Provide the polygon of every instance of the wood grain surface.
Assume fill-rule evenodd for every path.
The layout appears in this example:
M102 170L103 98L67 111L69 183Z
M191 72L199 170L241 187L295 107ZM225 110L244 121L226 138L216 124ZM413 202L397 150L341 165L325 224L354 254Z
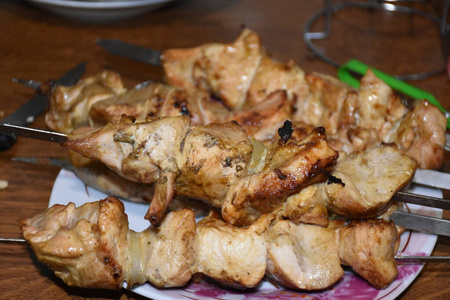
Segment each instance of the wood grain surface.
M9 114L34 95L32 90L11 81L13 77L43 81L52 78L56 78L81 61L87 61L86 75L91 75L108 68L120 73L128 87L146 80L163 80L163 74L160 68L105 53L94 41L98 38L112 38L159 50L178 47L189 47L209 42L232 42L237 36L242 25L260 33L264 45L273 58L280 61L294 60L306 72L321 72L333 75L338 74L336 68L315 57L307 48L303 39L303 30L307 21L314 13L323 8L323 1L277 0L196 0L176 1L165 7L128 20L105 24L95 24L66 19L49 13L21 1L0 1L0 119ZM332 19L332 30L329 39L315 42L319 49L341 63L350 58L356 58L392 74L420 73L425 71L444 67L441 42L436 23L421 17L390 12L362 10L350 10L337 13ZM53 183L59 171L57 167L33 165L10 161L13 156L65 156L65 151L57 144L20 138L13 148L0 154L0 179L9 182L8 188L0 190L0 237L21 238L18 223L21 217L29 217L41 212L47 207ZM0 244L0 299L144 299L126 290L115 291L89 290L67 287L37 260L27 245ZM450 299L450 262L428 264L409 288L401 295L399 299ZM410 82L434 94L446 109L450 111L450 87L449 80L445 72L427 79ZM422 1L412 5L416 8L432 14L441 15L443 1ZM450 255L450 237L439 237L433 255ZM31 126L45 129L44 118L40 115ZM450 172L450 159L447 153L444 171ZM320 21L312 27L316 31L321 31L324 22Z

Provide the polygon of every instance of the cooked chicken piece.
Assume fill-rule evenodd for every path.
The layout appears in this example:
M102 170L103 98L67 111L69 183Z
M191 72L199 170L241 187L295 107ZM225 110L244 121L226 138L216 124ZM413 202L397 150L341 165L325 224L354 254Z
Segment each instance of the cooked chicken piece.
M375 76L370 69L362 79L360 88L356 90L344 83L331 76L316 73L306 76L306 80L311 90L310 96L305 99L299 99L296 103L297 112L293 119L316 126L323 126L330 135L336 134L344 127L359 127L375 130L379 136L383 136L393 125L397 121L403 117L406 113L407 109L401 102L399 98L394 95L392 89Z
M221 99L222 102L231 110L240 110L244 105L249 87L262 57L262 50L259 36L248 29L244 29L234 43L230 44L209 44L200 46L196 48L182 50L178 49L165 51L162 57L163 65L166 75L169 84L179 87L184 88L189 92L193 90L205 88Z
M402 120L398 122L398 127L394 127L384 138L384 142L389 143L393 143L409 156L415 159L418 163L419 167L427 169L437 169L442 166L444 157L445 136L447 120L442 112L435 106L424 100L414 102L413 108Z
M92 105L99 101L106 99L114 95L120 94L125 91L120 75L110 71L103 71L97 75L81 80L75 85L70 87L58 86L52 92L50 102L50 109L46 115L45 120L48 127L56 131L66 133L71 133L74 128L89 125L89 111Z
M161 61L164 69L166 80L168 84L186 91L193 94L199 90L208 91L208 86L204 83L202 78L198 78L195 69L198 69L198 65L197 61L201 59L204 49L212 44L207 44L196 47L187 49L171 49L164 51L161 57Z
M153 185L143 184L138 183L127 180L117 174L103 164L95 160L86 158L75 152L69 150L69 158L74 171L77 176L84 184L109 195L140 203L150 203L153 195L154 189Z
M72 203L66 205L54 205L45 212L32 218L21 220L21 229L25 238L30 244L38 259L47 265L68 285L93 288L119 289L126 278L128 221L127 217L123 212L123 204L114 198L110 197L99 202L88 203L78 208Z
M294 104L295 113L292 118L294 121L309 124L315 126L320 126L324 127L327 133L331 135L336 134L340 124L341 119L345 118L349 118L352 116L342 116L341 113L344 107L348 106L347 98L349 98L348 94L355 93L349 86L333 77L322 74L311 74L306 76L305 80L309 87L310 93L307 97L297 98Z
M170 201L175 194L202 200L216 207L221 207L225 220L234 224L244 225L250 224L263 214L271 212L281 205L288 196L297 192L304 186L314 182L326 179L336 161L338 154L327 145L323 130L318 129L301 143L289 141L289 137L274 145L266 161L260 161L261 157L253 156L253 146L244 130L237 123L213 124L192 127L189 123L189 118L181 116L162 118L143 123L134 123L127 119L115 124L111 123L102 128L71 136L62 145L89 158L100 160L118 174L130 180L143 183L155 183L155 192L146 218L156 225L160 222ZM255 155L265 153L265 150L254 152ZM257 173L249 174L249 166Z
M222 205L222 215L224 219L234 225L241 226L250 224L263 214L275 211L283 204L287 197L299 192L303 187L326 179L331 171L339 155L326 144L326 137L322 128L318 128L300 143L288 140L274 145L268 154L261 171L244 177L229 187L224 201Z
M287 218L296 224L302 223L319 225L324 227L328 226L329 217L328 211L339 214L339 218L352 219L383 217L388 220L386 209L392 212L398 207L392 204L392 198L398 190L402 189L413 177L416 167L415 162L396 148L389 147L370 149L363 152L359 152L348 155L341 153L337 163L330 175L327 182L322 182L305 187L300 192L289 197L276 212L277 218Z
M329 287L335 283L343 276L344 272L340 264L339 252L338 233L334 228L327 228L315 225L301 224L296 225L288 220L280 220L270 227L267 237L268 248L267 265L267 269L266 273L268 277L286 287L294 289L313 290L323 289Z
M292 60L284 64L277 62L266 56L263 56L257 69L257 71L252 81L248 91L248 96L245 103L245 107L251 107L266 100L267 96L276 91L283 90L287 92L289 99L291 103L304 99L309 95L310 91L309 87L305 80L304 71L299 68Z
M248 166L252 157L252 152L253 148L244 130L235 123L232 122L223 124L211 124L204 126L199 126L192 128L188 134L184 138L177 164L180 171L177 181L177 194L204 200L216 207L221 207L223 200L226 195L228 188L248 173Z
M380 146L381 142L381 138L375 128L369 127L363 127L360 114L361 106L365 100L360 98L362 95L356 90L344 83L331 76L315 73L306 76L306 81L310 88L311 94L305 99L298 98L295 104L295 113L292 118L297 123L299 122L316 126L323 126L329 136L330 141L334 149L351 153L355 151L362 151L366 149ZM364 97L369 97L369 92L365 91ZM371 77L370 70L368 76ZM370 102L365 104L370 106ZM368 121L364 123L370 125Z
M86 158L72 151L69 151L69 158L75 173L80 180L87 186L91 187L108 195L116 197L133 202L142 203L150 203L153 197L154 191L154 184L144 184L131 181L120 176L98 161ZM211 208L205 203L194 199L178 197L176 197L169 202L168 211L180 210L184 208L189 208L193 210L196 217L205 217Z
M408 110L402 103L400 99L396 96L391 88L379 78L369 69L366 75L361 80L361 84L359 90L359 96L358 98L360 103L359 110L359 120L358 125L364 128L370 128L374 129L378 132L379 136L384 137L387 133L397 121L404 117Z
M336 150L341 150L349 153L379 147L383 144L391 143L416 160L420 168L438 168L442 165L446 120L444 116L437 107L430 105L425 101L418 101L410 112L401 102L390 87L377 77L370 69L362 79L360 88L356 90L330 76L319 74L312 74L305 77L311 91L310 96L303 99L299 97L295 103L296 112L291 119L295 122L301 122L317 126L322 126L326 129L330 143Z
M185 91L160 83L153 83L139 89L132 89L122 94L114 96L94 104L90 109L89 114L91 119L101 127L108 122L118 122L123 114L136 118L139 121L144 121L149 117L187 115L190 117L193 124L203 124L202 117L199 112L197 103L193 99L189 98Z
M272 217L268 215L264 215L254 223L248 227L244 228L235 227L219 218L217 213L211 212L207 217L197 223L197 228L195 270L210 277L227 286L238 288L251 288L256 286L263 279L266 268L267 248L265 238L265 233L269 226Z
M191 278L193 273L192 267L196 255L195 251L196 227L194 215L191 209L184 209L179 211L174 211L167 214L162 223L158 228L150 227L143 232L137 233L130 231L130 259L128 273L133 278L127 279L127 283L132 286L148 281L158 287L177 287L186 285Z
M192 275L191 270L194 258L195 220L192 211L188 209L169 213L162 224L158 229L151 228L139 233L129 230L127 216L124 212L123 204L114 197L109 197L103 200L86 204L77 208L72 202L67 205L54 205L45 212L32 218L21 220L21 229L25 238L31 245L38 259L49 266L68 286L95 288L120 289L126 280L129 287L148 281L159 287L171 287L185 285Z
M401 189L408 184L414 175L416 168L416 162L397 149L390 147L384 147L382 148L370 149L364 152L353 153L345 158L342 152L338 162L329 179L328 184L323 186L324 197L328 207L331 211L349 218L370 218L378 215L387 209L391 202L392 197Z
M342 264L351 266L355 272L360 275L376 288L381 289L386 288L397 276L398 272L395 257L395 252L397 240L397 231L394 223L381 220L369 220L365 221L354 221L348 226L339 229L339 254Z
M264 101L259 103L252 107L236 112L230 114L224 119L228 121L236 121L245 129L248 134L258 140L263 141L271 139L276 135L277 129L283 126L283 123L291 117L291 105L289 102L287 94L284 90L278 90L268 95Z
M279 216L290 219L294 224L299 225L299 223L321 225L319 226L327 227L329 223L329 219L326 202L318 186L324 185L322 183L318 183L304 188L300 192L289 197L287 199L277 212Z

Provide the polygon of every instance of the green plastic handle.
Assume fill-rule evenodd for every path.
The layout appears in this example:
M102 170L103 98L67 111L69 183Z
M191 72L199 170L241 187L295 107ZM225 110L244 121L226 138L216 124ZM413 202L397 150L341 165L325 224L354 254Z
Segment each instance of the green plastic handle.
M446 111L432 94L406 83L371 67L370 68L376 76L382 80L393 89L398 91L412 98L421 100L426 99L431 103L436 106L437 106L445 115ZM354 72L364 76L369 68L369 66L355 59L351 59L346 63L339 68L338 72L338 76L340 80L358 89L360 85L360 81L352 76L350 72ZM447 128L450 128L450 118L447 118Z

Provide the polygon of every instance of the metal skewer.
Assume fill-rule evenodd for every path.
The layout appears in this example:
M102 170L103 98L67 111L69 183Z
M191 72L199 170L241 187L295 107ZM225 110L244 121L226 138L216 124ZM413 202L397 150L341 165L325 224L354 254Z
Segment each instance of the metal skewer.
M395 258L397 262L401 263L402 264L421 264L435 262L449 262L450 260L450 256L396 256ZM13 238L12 238L0 238L0 243L19 244L27 243L25 239Z
M26 241L25 239L13 238L0 238L0 243L25 243Z
M26 86L35 90L37 90L42 84L41 82L33 80L26 80L18 78L12 78L12 80L13 82L22 84Z

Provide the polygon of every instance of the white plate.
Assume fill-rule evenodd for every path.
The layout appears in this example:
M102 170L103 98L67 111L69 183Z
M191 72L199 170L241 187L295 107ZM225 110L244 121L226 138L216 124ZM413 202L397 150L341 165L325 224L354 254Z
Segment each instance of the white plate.
M149 284L145 284L132 290L136 293L152 299L223 299L291 299L295 298L320 299L381 299L385 300L394 299L404 291L413 281L422 269L422 265L399 265L399 274L397 279L387 288L383 290L377 290L352 272L346 271L342 279L331 288L317 293L309 293L297 292L276 287L267 281L263 281L257 288L250 291L240 291L225 289L219 286L203 282L190 284L184 288L174 289L158 289ZM78 207L87 202L97 201L106 197L106 195L96 190L87 187L71 172L62 170L56 178L49 203L49 206L56 204L66 204L73 201ZM430 255L437 240L438 236L408 231L402 235L399 253L406 255ZM150 224L143 218L147 209L147 205L140 204L124 201L126 211L131 229L139 232L147 228ZM410 211L437 217L442 217L442 210L414 205L409 205ZM441 191L416 187L412 192L437 197L442 197Z
M62 16L87 22L103 23L108 22L112 22L127 19L139 15L158 8L167 3L174 0L142 0L103 2L77 1L55 0L26 0L30 3L36 6L51 12Z

